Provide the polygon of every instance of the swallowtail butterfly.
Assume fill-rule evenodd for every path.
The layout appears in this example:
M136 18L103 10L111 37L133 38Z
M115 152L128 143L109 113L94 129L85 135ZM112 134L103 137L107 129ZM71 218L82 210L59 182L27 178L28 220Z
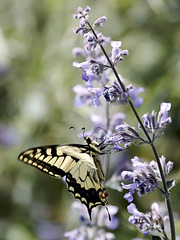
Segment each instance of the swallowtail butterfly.
M74 197L78 199L87 207L90 218L91 220L91 212L93 208L99 205L105 206L107 210L107 198L108 194L103 184L102 183L105 179L104 173L101 161L101 147L102 145L93 140L89 137L85 135L85 144L78 144L56 145L44 146L33 148L26 150L19 155L18 159L23 162L35 167L44 172L54 177L59 178L65 177L67 185L68 191L74 195ZM110 221L111 219L108 211L109 219Z

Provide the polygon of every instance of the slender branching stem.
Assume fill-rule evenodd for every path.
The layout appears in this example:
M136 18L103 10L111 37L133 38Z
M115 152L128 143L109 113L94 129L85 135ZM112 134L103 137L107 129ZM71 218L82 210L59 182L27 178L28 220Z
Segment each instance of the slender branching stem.
M106 129L108 132L110 121L109 110L109 106L110 108L108 101L106 104Z
M167 196L167 198L165 198L167 206L169 217L171 232L171 239L174 240L175 240L176 236L175 235L175 227L174 223L173 210L171 201L170 196L170 192L168 190L165 178L161 164L159 158L156 147L155 147L154 143L151 143L151 147L156 159L159 169L161 176L162 181L165 193Z
M169 217L171 232L171 239L174 240L175 240L175 229L173 213L172 204L170 198L170 194L167 186L166 181L162 167L160 162L158 153L156 148L148 133L143 124L140 117L139 116L134 105L129 96L128 96L127 100L134 114L144 133L148 141L147 141L150 145L154 154L156 160L158 165L161 177L164 190L165 194L169 197L165 198L167 206ZM126 93L127 93L126 89L124 85L121 81L117 71L114 65L111 61L102 44L99 44L99 45L107 60L113 72L121 87L125 94ZM91 26L89 22L88 24L92 32L97 40L98 42L98 38L97 35L92 26Z
M108 131L110 123L109 108L110 107L109 103L106 103L106 122L107 120L106 125L106 130ZM106 163L105 169L105 173L106 179L108 174L109 168L110 159L110 155L108 152L106 155L106 160L105 164Z

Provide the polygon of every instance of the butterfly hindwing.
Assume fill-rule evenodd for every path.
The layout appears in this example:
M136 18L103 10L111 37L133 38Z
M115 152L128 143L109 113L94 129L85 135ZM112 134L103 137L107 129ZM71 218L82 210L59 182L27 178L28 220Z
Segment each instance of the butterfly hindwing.
M87 208L91 219L91 209L99 205L105 205L106 201L99 197L99 193L104 191L104 187L101 182L98 178L98 170L94 162L95 158L91 152L88 145L72 144L69 145L59 145L45 146L29 149L23 152L19 155L18 159L23 162L33 166L46 173L57 178L66 177L66 181L69 193L70 192L73 194L75 198L79 199Z
M80 163L80 161L78 164L82 165L77 169L75 171L74 167L66 176L66 180L68 187L68 191L72 193L74 196L74 197L78 199L87 207L90 217L91 219L91 209L99 205L105 205L105 203L101 200L99 196L99 192L102 192L104 189L103 185L92 180L92 179L87 171L87 167L85 163L84 162ZM73 178L77 175L81 176L83 177ZM87 174L85 175L85 169ZM82 175L81 173L82 171Z

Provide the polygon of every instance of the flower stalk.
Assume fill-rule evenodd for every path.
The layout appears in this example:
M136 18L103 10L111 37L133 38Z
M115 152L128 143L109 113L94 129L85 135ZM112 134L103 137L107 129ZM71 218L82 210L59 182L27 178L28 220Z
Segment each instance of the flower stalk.
M154 144L144 126L135 108L133 103L130 98L129 96L127 99L132 111L133 111L134 114L144 133L148 141L148 145L149 143L151 147L156 160L158 165L161 176L162 181L165 194L168 196L165 200L167 205L169 217L171 232L171 239L174 240L175 240L175 229L173 213L172 205L170 197L170 194L168 190L165 178L161 164L159 160L159 156L156 148ZM106 58L110 65L113 72L121 87L125 94L127 92L125 88L120 79L115 67L112 63L105 50L101 43L99 43L99 45ZM97 40L99 40L98 39L97 35L89 22L88 23L88 24L92 32Z
M116 64L124 59L128 54L128 50L120 50L121 42L119 41L111 41L112 50L112 54L108 55L103 45L109 41L100 33L96 32L95 28L102 27L102 23L106 22L106 17L104 16L96 20L92 26L88 21L90 8L87 6L84 11L79 6L78 10L78 14L74 15L74 19L80 19L80 26L74 29L74 33L79 33L85 36L85 48L86 52L81 51L81 55L86 56L87 61L80 63L73 63L74 67L82 68L83 71L82 78L85 82L86 88L77 85L73 90L77 93L76 102L79 106L87 102L91 102L94 107L97 107L101 104L99 99L102 94L106 101L106 120L103 125L107 132L107 134L103 134L105 146L114 144L114 148L117 152L127 148L138 140L142 141L138 144L146 143L150 145L156 161L151 161L151 163L141 163L137 157L132 159L133 165L138 168L133 172L128 171L122 172L125 180L131 179L133 183L129 185L124 184L124 188L130 191L126 196L129 203L133 200L132 194L137 190L140 197L156 189L159 190L165 199L168 211L171 233L171 240L175 240L175 229L172 205L170 197L170 194L166 180L167 174L171 171L173 164L169 161L166 165L164 156L160 157L154 144L155 139L162 135L156 135L156 131L165 129L166 125L171 122L171 118L168 115L167 111L169 111L171 107L171 103L161 103L161 109L156 120L156 114L153 110L150 116L147 112L141 119L136 109L138 107L142 104L143 100L136 95L144 90L141 88L135 90L132 84L131 84L126 87L122 78L118 73L116 69ZM129 212L133 214L133 215L130 219L133 225L140 221L138 226L143 234L148 234L149 231L156 230L162 234L164 239L168 240L164 227L164 222L156 203L152 207L152 212L148 215L140 213L136 208L135 205L129 205ZM112 120L109 113L109 104L114 102L123 103L128 103L138 123L139 127L143 132L145 136L145 139L140 136L137 130L126 123L122 124L120 121L125 117L119 114L119 124L112 124ZM111 69L116 79L111 86L107 86L109 79L109 75L104 73L109 71ZM93 87L94 81L99 84L97 88ZM106 162L109 166L109 155L107 155ZM159 186L159 181L162 182L163 190ZM114 131L118 131L117 134L110 136ZM103 56L99 55L102 50ZM93 58L93 54L95 54L96 58ZM102 88L98 88L101 83ZM99 46L98 51L95 47ZM108 166L106 170L110 167Z
M159 160L159 156L158 155L157 150L153 142L150 144L155 157L158 165L161 176L162 181L165 193L165 194L167 197L165 199L167 206L169 218L171 233L171 239L174 240L175 240L176 237L175 232L175 227L173 214L173 210L171 201L170 196L170 191L169 193L165 178L163 171L162 166Z

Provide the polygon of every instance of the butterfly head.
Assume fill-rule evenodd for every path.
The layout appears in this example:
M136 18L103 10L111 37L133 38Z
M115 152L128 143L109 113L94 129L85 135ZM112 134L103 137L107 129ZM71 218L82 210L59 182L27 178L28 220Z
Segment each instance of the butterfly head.
M100 153L99 144L98 142L94 141L91 137L87 136L84 136L85 144L86 145L87 145L93 150L98 153Z
M100 145L89 136L84 136L85 144L90 145L91 144L99 146L97 145Z

